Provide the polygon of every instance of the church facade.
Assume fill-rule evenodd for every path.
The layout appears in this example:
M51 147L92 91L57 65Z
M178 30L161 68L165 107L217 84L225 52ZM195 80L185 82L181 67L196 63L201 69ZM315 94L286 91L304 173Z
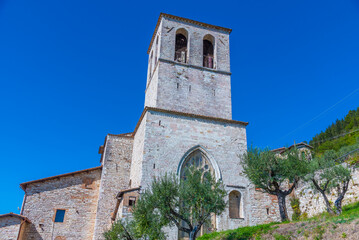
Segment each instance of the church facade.
M278 208L276 198L256 190L244 176L239 157L247 151L246 127L248 123L232 119L230 57L229 43L230 29L216 26L162 13L159 18L148 50L149 58L144 110L133 132L122 134L108 134L99 150L101 157L101 166L20 184L25 193L21 214L10 214L0 215L0 223L1 239L54 239L58 240L83 239L103 239L103 233L110 228L112 223L118 219L128 217L140 194L149 187L153 178L161 176L166 172L176 173L179 177L188 166L195 166L211 172L217 180L222 180L228 194L226 198L229 204L223 214L212 217L212 224L203 228L201 233L217 230L233 229L242 226L259 224L279 220ZM187 237L175 228L167 229L168 239L182 239Z

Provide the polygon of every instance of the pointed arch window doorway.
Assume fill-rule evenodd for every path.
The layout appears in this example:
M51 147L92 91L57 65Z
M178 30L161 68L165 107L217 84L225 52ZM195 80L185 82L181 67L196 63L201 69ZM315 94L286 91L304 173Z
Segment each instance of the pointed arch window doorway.
M204 153L200 150L197 149L187 156L182 165L180 174L181 180L181 181L185 181L186 179L186 174L187 170L194 167L196 169L200 170L202 173L202 178L207 175L205 174L210 174L214 177L215 176L215 172L213 167L205 153ZM199 232L198 231L197 237L202 236L203 234L212 232L216 227L216 216L212 214L210 221L210 223L204 224ZM188 234L184 232L180 231L178 232L179 239L188 239ZM182 225L187 227L185 222L181 222Z
M212 166L206 156L202 151L198 150L192 152L186 159L181 170L181 179L186 179L185 175L188 169L193 167L201 171L203 176L206 174L211 173L213 177L214 175L214 171Z

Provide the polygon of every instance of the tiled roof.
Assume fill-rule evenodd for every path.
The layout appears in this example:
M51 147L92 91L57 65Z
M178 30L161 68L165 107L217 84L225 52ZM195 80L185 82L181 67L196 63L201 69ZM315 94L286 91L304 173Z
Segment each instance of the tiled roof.
M273 152L279 152L280 154L294 147L294 146L296 147L300 147L298 148L304 147L308 148L313 149L313 147L309 145L304 142L299 142L301 143L297 143L290 146L288 148L284 147L279 148L271 150Z

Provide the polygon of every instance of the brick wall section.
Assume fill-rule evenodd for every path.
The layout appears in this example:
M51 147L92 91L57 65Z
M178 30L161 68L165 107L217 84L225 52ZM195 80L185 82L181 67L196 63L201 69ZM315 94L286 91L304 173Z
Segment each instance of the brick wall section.
M131 137L111 135L107 135L103 158L103 166L99 194L97 212L96 216L95 231L93 238L95 240L103 239L103 233L110 228L112 223L111 218L114 212L117 200L116 199L117 193L121 190L129 188L129 184L132 152L133 140Z
M0 218L0 239L13 240L17 240L20 228L21 223L21 219L13 217L7 216L9 217L4 217Z
M252 186L251 208L252 216L250 225L254 225L272 222L279 221L280 221L279 209L278 205L278 201L276 196L261 192L263 191L261 190L257 190ZM290 205L286 206L290 208Z
M36 239L54 239L58 236L68 240L73 239L78 239L89 240L93 238L93 232L95 221L96 212L101 173L101 169L91 171L40 182L29 184L26 188L26 195L23 208L23 214L32 222L26 229L26 235L28 240ZM65 218L63 223L53 223L55 209L66 209Z
M229 43L229 34L218 30L210 29L163 17L159 26L157 34L160 40L159 49L160 47L159 58L157 68L154 64L154 60L150 62L153 73L148 75L145 106L196 114L230 119L232 118L231 97ZM179 63L174 61L176 31L181 28L185 28L188 32L188 48L189 54L188 63ZM216 67L213 69L203 68L203 37L208 34L212 35L215 39L215 57ZM155 44L151 46L154 48Z

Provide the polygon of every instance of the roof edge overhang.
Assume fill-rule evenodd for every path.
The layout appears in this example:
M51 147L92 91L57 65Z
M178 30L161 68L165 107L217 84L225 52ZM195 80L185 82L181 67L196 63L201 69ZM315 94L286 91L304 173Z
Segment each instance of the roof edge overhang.
M52 180L58 178L65 177L69 176L86 172L102 169L102 166L98 166L98 167L91 168L77 171L63 174L53 176L36 180L25 182L20 184L20 187L25 191L27 185L39 182L44 182L50 180Z
M125 189L118 192L118 194L116 196L117 199L121 198L124 194L129 192L138 191L142 188L141 187L137 187L135 188Z
M5 217L14 217L19 218L26 222L31 223L31 221L26 217L22 215L18 214L16 214L11 212L9 213L0 215L0 218Z
M134 137L145 115L148 111L152 111L157 112L164 113L168 114L181 116L194 118L219 122L232 124L236 124L246 126L250 123L241 121L234 120L221 118L208 116L200 115L189 113L181 112L170 110L163 109L151 107L147 107L147 105L144 109L138 122L133 133L133 135Z
M301 143L296 143L288 147L282 147L271 150L273 152L279 152L279 154L281 154L286 151L289 150L294 147L305 147L311 149L312 149L314 148L310 145L304 142L299 142Z

